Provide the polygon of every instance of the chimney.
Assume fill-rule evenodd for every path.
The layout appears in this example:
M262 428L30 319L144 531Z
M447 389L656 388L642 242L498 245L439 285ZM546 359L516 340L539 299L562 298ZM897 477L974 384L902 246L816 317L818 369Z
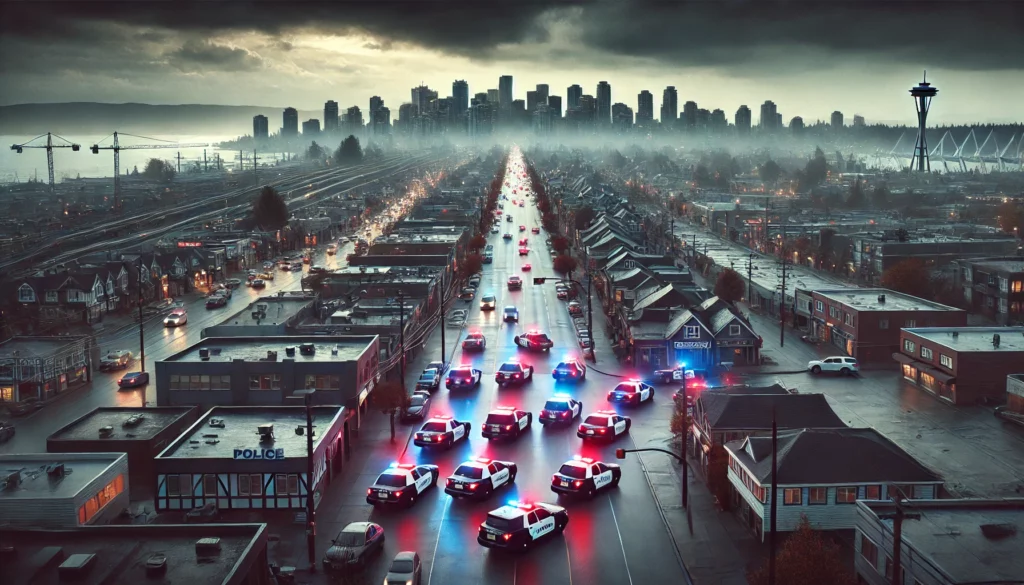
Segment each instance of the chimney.
M883 304L886 302L886 298L885 294L879 294L877 298L879 304Z
M952 337L954 340L958 339L959 333L958 331L953 331L952 333Z
M1000 336L998 333L993 335L992 341L994 348L998 348L1000 344Z

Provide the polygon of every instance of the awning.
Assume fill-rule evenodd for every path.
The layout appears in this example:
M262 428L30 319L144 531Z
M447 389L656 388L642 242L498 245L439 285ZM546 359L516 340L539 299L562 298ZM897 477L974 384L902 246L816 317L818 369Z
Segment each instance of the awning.
M928 374L935 378L939 383L950 384L956 382L956 377L940 370L928 364L921 362L901 353L892 353L893 359L905 365L909 365L917 369L919 372Z
M914 365L919 368L922 364L920 364L910 357L898 352L892 354L893 359L902 364L909 365Z

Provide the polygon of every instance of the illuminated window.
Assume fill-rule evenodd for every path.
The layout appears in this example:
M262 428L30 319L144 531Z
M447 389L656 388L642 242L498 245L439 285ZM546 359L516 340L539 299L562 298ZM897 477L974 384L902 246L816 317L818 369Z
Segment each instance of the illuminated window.
M813 487L809 489L809 504L814 505L818 505L827 504L827 496L828 488L824 487Z
M920 354L923 359L927 359L929 360L933 359L933 351L929 348L921 346L920 350Z
M903 345L905 350L910 353L914 353L916 349L916 344L912 341L908 339L904 339Z
M857 487L836 487L836 503L841 504L851 504L855 502L857 498Z
M881 493L880 486L876 485L871 486L866 486L865 491L865 500L877 500L881 499L880 496Z
M1019 293L1024 291L1024 281L1016 280L1012 282L1011 292L1015 293Z
M784 488L784 505L802 505L802 488Z
M951 357L940 353L940 364L945 367L951 369L953 368L953 362Z
M86 524L101 510L111 501L124 491L124 479L123 475L118 475L108 484L101 489L97 494L90 498L79 508L78 516L80 524Z
M684 338L689 339L696 339L700 337L699 326L691 326L687 325L689 326L685 326L684 334Z

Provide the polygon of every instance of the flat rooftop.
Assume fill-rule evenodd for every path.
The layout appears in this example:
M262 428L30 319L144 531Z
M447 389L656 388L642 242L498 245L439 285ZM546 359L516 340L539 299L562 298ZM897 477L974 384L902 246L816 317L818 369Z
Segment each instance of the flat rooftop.
M904 330L937 344L941 345L958 352L1024 352L1024 327L926 327L922 328L908 328ZM993 343L993 337L997 333L1000 337L999 347L995 347Z
M220 326L240 325L279 324L287 323L299 314L303 309L314 301L314 297L310 296L273 295L260 298L218 324ZM259 307L265 305L265 317L255 318L252 313Z
M901 293L892 290L875 288L871 289L844 288L840 289L813 290L813 292L823 297L843 304L859 311L960 311L962 310ZM884 294L884 302L878 298Z
M99 439L99 429L108 426L113 428L113 434L104 440L115 441L148 441L179 419L188 415L193 407L172 407L126 408L112 407L108 408L100 407L81 417L50 435L47 440L76 441L95 440ZM124 423L133 415L140 416L135 423L129 426Z
M1024 272L1024 258L1016 259L992 260L986 260L970 263L971 267L991 272L997 272L1020 273Z
M296 426L306 426L305 406L260 406L256 407L215 407L209 411L159 455L157 459L234 458L234 449L272 448L283 449L287 458L305 457L307 452L306 436L295 433ZM314 420L314 449L319 444L321 437L320 430L329 428L337 417L341 416L344 409L340 406L318 406L312 408ZM257 427L263 424L274 424L274 437L272 441L260 442ZM210 419L223 419L224 428L210 426Z
M343 362L355 360L362 354L373 341L374 336L305 336L223 337L212 337L204 339L184 350L165 358L165 362L227 362L239 359L247 361L266 361L268 351L277 351L277 360L293 359L297 362ZM315 351L310 355L302 354L298 348L303 343L314 343ZM210 350L209 359L202 359L199 352L203 349ZM287 355L286 347L295 347L294 355Z
M0 344L0 360L14 358L30 358L35 357L42 358L49 357L63 348L80 342L85 338L81 336L65 336L63 337L15 337Z
M5 559L0 569L0 579L7 585L39 585L68 583L68 579L58 577L58 562L46 563L59 548L65 558L75 554L95 554L96 562L86 576L73 582L83 585L134 585L155 581L146 574L145 563L154 554L166 555L167 569L156 582L168 583L217 584L234 581L236 567L243 558L257 556L266 546L266 524L209 525L91 526L65 531L33 530L0 530L0 545L14 547L17 553ZM218 555L197 560L195 541L206 536L220 539L220 551ZM249 563L242 563L242 571L247 572Z
M8 454L0 455L0 475L5 477L14 472L20 472L20 486L15 489L5 489L0 492L0 498L7 500L17 499L70 498L76 495L89 483L120 459L127 456L122 453L40 453L36 454ZM64 463L66 474L60 481L51 481L46 472L46 466L57 463Z
M921 520L904 520L902 527L903 539L933 564L948 573L953 583L1007 583L1024 581L1024 565L1019 558L1024 546L1024 499L1004 500L918 500L910 503L911 508L922 515ZM1013 525L1017 532L1004 538L989 538L982 531L982 526ZM874 513L892 512L892 506L885 502L864 502ZM892 520L883 520L886 526L892 529Z

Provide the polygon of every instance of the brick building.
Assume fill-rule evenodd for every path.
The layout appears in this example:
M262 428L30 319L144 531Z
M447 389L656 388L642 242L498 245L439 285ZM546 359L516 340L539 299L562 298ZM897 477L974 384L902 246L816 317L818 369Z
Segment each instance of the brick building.
M967 313L962 310L886 289L864 289L846 288L812 291L810 300L811 328L812 334L862 362L884 362L890 360L893 353L898 352L901 345L900 332L902 328L933 327L964 327L967 323Z
M979 401L993 401L999 403L1006 401L1007 378L1010 374L1021 373L1024 358L1024 327L923 327L902 329L899 352L893 354L893 358L902 364L903 377L921 388L955 404L973 404Z

